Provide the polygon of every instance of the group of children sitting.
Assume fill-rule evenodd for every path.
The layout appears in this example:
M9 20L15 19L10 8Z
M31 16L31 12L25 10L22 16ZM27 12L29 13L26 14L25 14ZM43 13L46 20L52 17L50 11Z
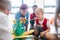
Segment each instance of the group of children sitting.
M56 16L55 14L54 19L53 17L51 21L49 24L49 19L45 18L44 17L44 10L42 8L38 8L38 6L37 5L33 5L32 10L33 8L33 12L34 13L30 14L30 31L32 29L36 30L32 33L35 37L39 38L37 37L41 36L39 37L43 40L55 40L56 39L55 34L59 33L56 31L58 26L59 29L60 27L60 9L59 7L56 11ZM10 12L11 8L11 4L10 4L9 0L0 0L0 40L13 40L12 37L9 26L8 24L9 24L7 20L8 20L8 16ZM15 18L15 20L19 21L22 20L26 19L26 24L25 22L24 26L26 30L27 32L27 30L29 26L28 27L29 19L28 21L29 17L28 6L26 4L22 4L20 7L20 11L16 13ZM52 29L49 27L54 27L52 30L53 32L49 31ZM56 28L56 30L54 31L53 30ZM51 23L52 26L50 26L50 24ZM47 14L47 16L48 16L48 15Z
M51 29L50 29L50 22L49 22L49 19L46 18L44 18L44 10L42 8L38 8L38 6L37 5L33 5L32 9L33 9L33 13L30 14L30 30L33 29L35 30L34 33L32 33L34 36L39 37L40 36L43 40L55 40L56 38L55 35L54 35L55 33L50 32ZM20 12L19 12L15 15L15 18L16 20L26 19L26 23L25 22L26 30L27 30L28 27L29 27L28 25L28 19L29 19L29 12L28 12L28 6L26 4L22 4L20 8ZM58 18L57 18L59 23L59 19L60 19L60 14L58 14L58 16L57 16ZM51 25L56 26L54 25L54 22ZM59 25L60 26L60 24ZM53 21L54 21L54 20ZM52 26L51 27L52 27Z

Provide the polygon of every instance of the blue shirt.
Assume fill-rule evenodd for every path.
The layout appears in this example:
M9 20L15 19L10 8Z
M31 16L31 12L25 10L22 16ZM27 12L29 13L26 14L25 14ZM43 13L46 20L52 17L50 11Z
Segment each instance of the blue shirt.
M15 16L15 19L18 20L20 20L18 19L22 17L22 16L20 12L17 12ZM29 13L28 11L24 17L26 18L26 22L25 25L27 26L28 25Z

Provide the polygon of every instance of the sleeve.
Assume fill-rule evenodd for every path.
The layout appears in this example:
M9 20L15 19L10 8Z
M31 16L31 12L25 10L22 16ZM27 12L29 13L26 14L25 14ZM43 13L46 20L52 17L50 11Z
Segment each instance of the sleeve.
M31 20L32 19L33 19L32 13L31 15L30 13L30 23L33 27L35 22L34 20Z
M47 22L47 27L50 27L50 24L48 19Z
M30 21L32 18L32 14L30 14Z
M26 27L29 23L28 24L29 18L29 12L27 12L26 15L26 21L25 25Z
M15 20L19 20L20 16L17 12L15 15Z

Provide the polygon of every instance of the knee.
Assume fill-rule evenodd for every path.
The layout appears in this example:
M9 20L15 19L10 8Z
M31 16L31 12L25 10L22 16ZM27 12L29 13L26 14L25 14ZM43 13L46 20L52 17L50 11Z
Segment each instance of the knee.
M47 39L51 40L55 40L56 38L54 34L46 33L46 35L45 35Z

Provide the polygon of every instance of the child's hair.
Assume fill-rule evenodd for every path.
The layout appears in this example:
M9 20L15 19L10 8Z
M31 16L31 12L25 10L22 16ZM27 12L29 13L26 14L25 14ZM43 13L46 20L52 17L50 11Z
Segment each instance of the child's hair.
M37 5L33 5L32 8L37 7L39 7Z
M0 11L2 11L6 9L10 10L11 9L11 5L9 1L7 0L0 0Z
M38 8L34 11L37 12L35 11L40 11L44 12L42 8Z

